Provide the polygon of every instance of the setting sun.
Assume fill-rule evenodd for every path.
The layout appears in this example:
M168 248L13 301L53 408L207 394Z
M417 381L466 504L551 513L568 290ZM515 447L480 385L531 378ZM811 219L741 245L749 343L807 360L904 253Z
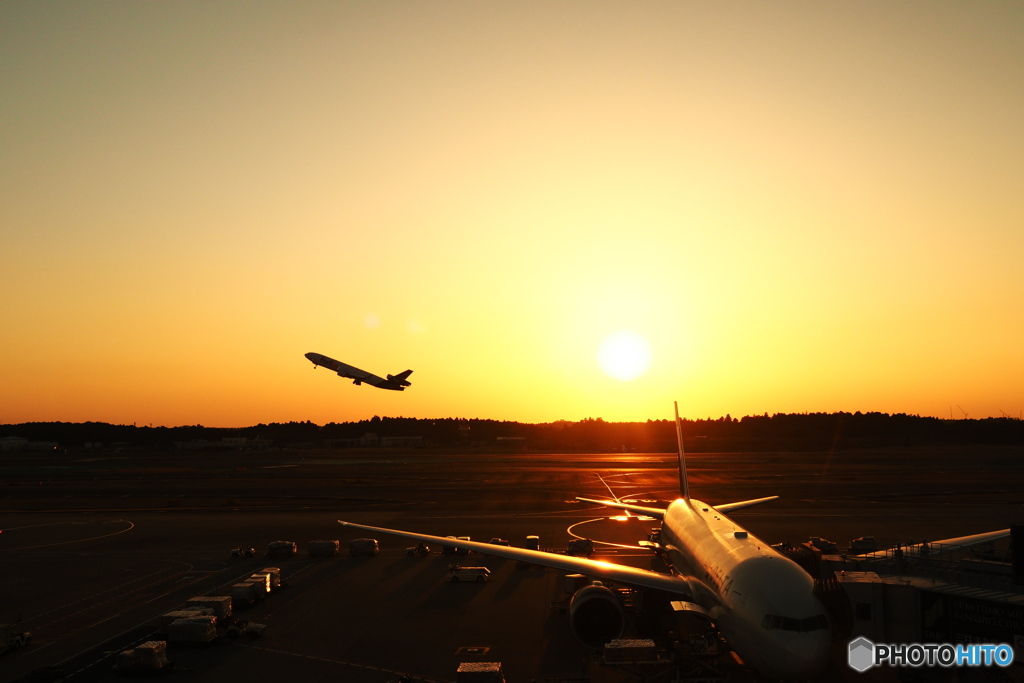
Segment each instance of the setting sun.
M597 356L598 363L604 373L613 378L623 381L631 381L643 375L650 367L652 358L650 346L644 338L635 332L624 330L615 333L605 338L599 346Z
M216 2L108 3L0 3L0 136L0 423L64 421L239 427L275 422L341 423L379 416L479 418L541 423L599 415L609 422L665 418L674 399L685 417L843 411L908 413L939 417L1024 416L1023 205L1018 198L1024 177L1024 67L1020 36L1024 3L938 1L922 23L915 9L889 3L756 3L500 2L490 3L284 2L248 4ZM383 377L412 369L408 391L382 391L311 370L310 350Z

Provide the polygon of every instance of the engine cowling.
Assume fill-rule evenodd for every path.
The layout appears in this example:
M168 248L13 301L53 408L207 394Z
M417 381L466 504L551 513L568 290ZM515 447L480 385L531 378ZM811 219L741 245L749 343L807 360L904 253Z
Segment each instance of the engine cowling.
M625 610L621 600L617 594L598 582L581 589L574 594L569 604L569 617L571 630L577 639L588 648L598 649L611 640L621 637L625 627Z

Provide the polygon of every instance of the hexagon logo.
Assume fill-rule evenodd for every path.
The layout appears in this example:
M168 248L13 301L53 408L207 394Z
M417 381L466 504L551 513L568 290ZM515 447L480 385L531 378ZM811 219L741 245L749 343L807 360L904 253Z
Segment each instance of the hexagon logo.
M849 643L848 660L849 666L855 670L862 673L872 667L874 663L874 646L873 642L863 637L859 638Z

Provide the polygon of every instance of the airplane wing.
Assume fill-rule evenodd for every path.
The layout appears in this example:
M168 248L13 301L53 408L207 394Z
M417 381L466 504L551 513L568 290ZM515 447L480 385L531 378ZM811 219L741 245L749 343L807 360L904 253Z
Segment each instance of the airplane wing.
M361 381L377 387L386 387L392 384L383 378L368 372L360 371L362 374L358 378ZM352 378L357 379L357 377Z
M773 500L778 499L778 496L770 496L768 497L731 503L712 505L715 509L721 512L728 512L739 509L752 506Z
M373 384L386 381L383 378L341 362L337 362L338 367L331 367L339 374L337 375Z
M587 498L577 496L576 500L629 511L637 514L649 516L658 519L663 519L665 510L658 508L651 508L614 501Z
M638 514L645 515L658 519L663 519L665 511L662 509L645 507L613 501L587 498L583 497L577 497L576 499L581 501L593 503L619 509L627 510ZM724 513L777 499L778 495L761 498L712 506L717 510Z
M929 555L933 556L963 548L1009 537L1010 529L1006 529L924 543L905 546L901 546L905 557L919 557L923 555ZM874 551L853 556L859 558L881 558L893 555L891 550Z
M337 520L343 526L361 530L403 537L423 542L469 549L482 553L548 567L645 588L655 589L692 597L689 583L684 577L659 573L597 560L486 543L453 539L430 535L370 526Z
M324 359L334 361L329 365L325 363L324 366L334 370L339 376L348 378L374 386L389 385L388 381L374 374L360 369L345 363L331 359Z

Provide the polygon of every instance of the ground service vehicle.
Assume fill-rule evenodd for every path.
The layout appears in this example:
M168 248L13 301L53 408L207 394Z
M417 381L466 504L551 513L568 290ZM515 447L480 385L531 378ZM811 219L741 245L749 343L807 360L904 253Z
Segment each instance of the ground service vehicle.
M148 674L160 672L169 668L171 664L167 657L166 650L167 643L163 641L148 641L133 648L124 650L118 654L113 667L116 672L124 674Z
M216 623L216 618L211 615L178 619L170 623L167 629L168 642L179 644L204 644L213 642L217 638Z
M32 635L30 631L21 631L17 632L9 632L6 641L0 649L0 654L4 654L25 647L31 643Z
M856 554L875 552L878 550L876 538L872 536L867 536L854 539L850 541L849 552Z
M310 557L321 558L331 557L338 554L340 547L340 540L313 540L308 542L308 552Z
M457 670L455 683L505 683L506 680L502 672L502 666L500 662L461 662Z
M256 583L247 581L233 585L231 591L231 600L234 608L244 608L255 604L258 598L257 593L258 587Z
M809 543L823 553L834 553L837 549L837 545L833 542L823 538L815 536L810 536Z
M186 601L187 609L196 609L207 608L219 620L225 620L231 616L232 601L230 595L223 595L219 596L201 596L190 598Z
M231 558L249 558L253 557L255 553L254 547L242 546L231 549Z
M270 588L271 592L276 592L282 589L286 585L282 580L280 567L265 567L256 573L265 573L269 575L270 581Z
M159 619L159 632L164 635L167 635L171 623L180 619L186 619L195 617L212 616L212 609L206 608L200 608L198 609L192 609L176 610L163 614Z
M271 574L266 572L258 572L251 575L245 582L255 584L256 588L257 600L263 600L271 593L272 589Z
M275 541L268 544L268 549L266 555L267 558L288 558L297 555L297 544L292 541Z
M228 624L226 629L225 636L229 639L234 639L244 635L254 639L262 636L266 629L265 625L259 623L236 619L232 619Z
M589 539L571 539L567 545L566 555L590 557L594 553L593 542Z
M412 557L418 555L422 557L428 555L431 549L427 545L420 541L416 546L410 547L406 549L406 553L408 557Z
M371 557L379 554L379 545L376 539L368 538L358 538L350 541L349 546L349 553L350 557Z
M450 570L450 581L455 582L469 581L480 582L488 581L490 577L490 572L488 568L484 567L460 567Z

